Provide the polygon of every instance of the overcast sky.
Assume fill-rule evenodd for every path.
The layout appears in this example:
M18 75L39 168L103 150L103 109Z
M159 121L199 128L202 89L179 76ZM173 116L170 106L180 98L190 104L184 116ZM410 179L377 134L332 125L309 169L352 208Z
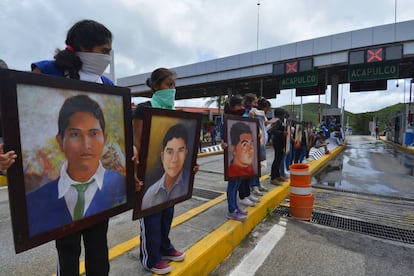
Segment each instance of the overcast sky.
M315 0L261 0L258 11L257 0L92 0L74 1L52 0L0 0L0 59L4 60L12 70L30 70L30 62L52 58L56 48L63 49L67 30L77 21L83 19L91 19L101 22L111 30L114 36L113 47L115 55L115 73L117 78L150 72L157 67L175 67L252 51L267 48L338 33L386 24L414 19L414 6L412 0L331 0L327 1ZM346 110L356 113L376 110L389 105L409 100L409 85L407 81L405 94L402 79L396 88L396 81L389 81L389 92L379 92L349 93L349 85L339 86L339 100L341 106L344 98ZM300 104L300 98L292 97L292 91L288 90L270 101L274 107L293 103ZM205 99L178 101L177 105L204 106ZM317 96L303 97L303 102L318 102ZM329 96L321 96L321 102L329 103Z

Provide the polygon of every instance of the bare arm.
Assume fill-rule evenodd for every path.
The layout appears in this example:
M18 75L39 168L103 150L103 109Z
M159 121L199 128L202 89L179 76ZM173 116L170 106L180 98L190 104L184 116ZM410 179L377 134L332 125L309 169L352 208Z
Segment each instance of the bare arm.
M141 147L142 135L143 124L143 120L135 119L133 121L133 133L134 141L133 141L135 148L136 146L138 157L140 152Z
M37 73L41 74L41 72L39 68L38 67L34 67L32 71L33 73Z
M0 170L4 171L6 170L14 163L17 156L14 151L9 151L5 153L4 152L3 144L0 144Z
M133 134L134 154L133 160L134 162L134 173L135 185L136 191L140 191L143 185L143 183L138 177L137 172L138 174L139 156L141 145L142 137L143 121L138 119L134 119L133 122Z

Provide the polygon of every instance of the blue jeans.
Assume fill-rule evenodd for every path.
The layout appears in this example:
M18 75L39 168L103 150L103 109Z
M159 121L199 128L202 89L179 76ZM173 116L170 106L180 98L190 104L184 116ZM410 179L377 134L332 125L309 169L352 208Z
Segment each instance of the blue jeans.
M290 166L292 162L293 156L293 144L292 142L289 144L285 146L290 148L288 149L290 149L288 154L286 155L285 156L285 160L286 170L288 171L290 170Z
M287 155L283 154L282 161L280 163L280 175L284 177L285 175L285 168L286 156Z
M233 213L234 211L238 209L237 201L237 197L238 189L240 185L241 181L239 180L229 180L227 186L227 195L228 211L229 213Z
M258 186L256 187L260 186L260 181L259 177L255 177L257 178L253 178L250 183L250 187L252 188L256 186Z
M303 161L306 155L307 149L306 151L306 146L302 146L301 149L299 160L300 163L303 163Z

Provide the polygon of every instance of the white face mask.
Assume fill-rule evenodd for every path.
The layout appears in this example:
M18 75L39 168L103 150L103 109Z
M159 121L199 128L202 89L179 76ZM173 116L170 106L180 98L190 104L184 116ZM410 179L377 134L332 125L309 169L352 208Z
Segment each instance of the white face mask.
M110 64L111 60L111 56L106 54L95 53L91 52L77 52L77 57L78 55L81 60L83 65L81 70L85 72L85 73L94 74L100 76L102 75L109 64Z

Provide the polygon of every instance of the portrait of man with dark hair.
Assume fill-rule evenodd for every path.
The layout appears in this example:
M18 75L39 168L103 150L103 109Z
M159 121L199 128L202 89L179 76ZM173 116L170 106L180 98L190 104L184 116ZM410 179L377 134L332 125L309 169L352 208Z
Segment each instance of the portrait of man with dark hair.
M163 172L162 176L153 184L148 188L143 197L141 208L142 210L147 209L186 195L189 190L191 171L183 167L188 155L188 134L186 129L183 124L178 123L170 127L167 131L162 142L162 151L160 154L160 159L162 164Z
M60 110L58 118L58 131L55 137L61 151L64 155L65 159L60 169L60 173L58 178L26 194L29 230L31 236L68 224L72 222L104 211L126 202L126 181L125 176L116 171L104 168L101 159L107 138L105 134L105 120L104 115L98 103L86 95L76 95L66 98Z
M257 137L253 136L253 132L248 124L243 122L236 122L231 126L230 131L230 143L229 152L231 155L230 162L228 166L228 177L244 176L248 176L256 174L254 166L255 156L258 154L255 150L255 145L257 142Z

